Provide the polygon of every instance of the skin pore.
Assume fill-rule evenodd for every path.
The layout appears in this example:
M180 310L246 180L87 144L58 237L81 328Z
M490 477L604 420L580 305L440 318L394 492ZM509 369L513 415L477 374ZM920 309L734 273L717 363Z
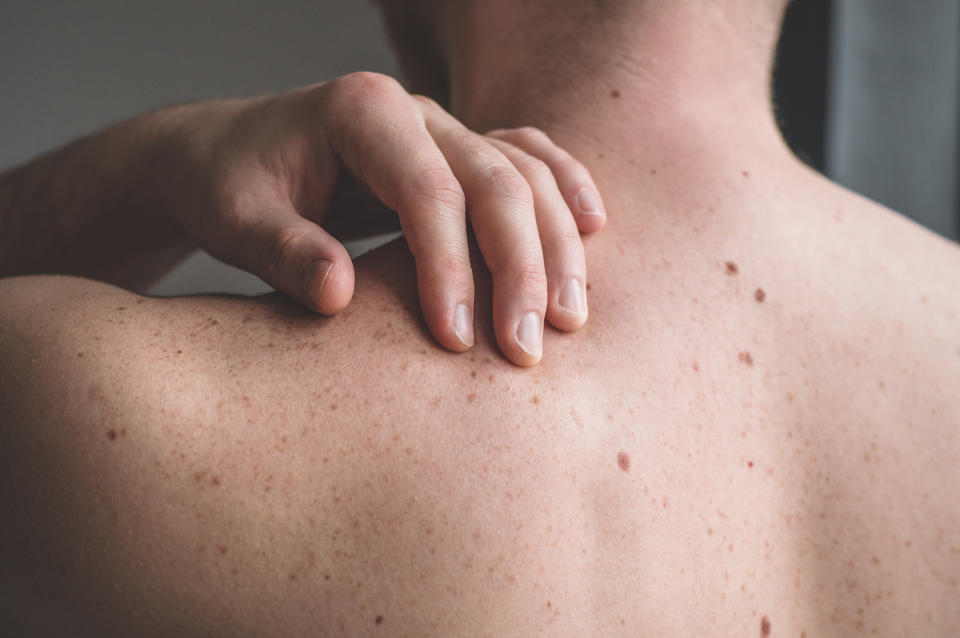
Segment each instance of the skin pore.
M719 2L606 4L618 19L584 26L586 40L544 61L538 51L570 25L529 38L527 25L548 3L467 3L443 25L462 49L447 51L453 112L475 128L536 124L587 164L606 200L608 228L585 241L591 315L583 330L568 335L546 330L543 361L536 369L517 369L499 356L490 326L478 321L475 348L456 356L436 348L419 318L413 262L402 243L357 260L356 298L339 316L318 319L279 297L147 299L93 282L54 277L0 281L4 302L0 352L13 374L0 380L5 415L0 434L0 517L22 523L3 535L0 579L11 593L0 613L16 627L94 635L532 635L947 635L960 620L960 518L956 389L959 385L960 250L911 223L824 180L790 156L775 128L766 86L776 22L754 19L767 4ZM489 317L490 286L477 262L477 317Z

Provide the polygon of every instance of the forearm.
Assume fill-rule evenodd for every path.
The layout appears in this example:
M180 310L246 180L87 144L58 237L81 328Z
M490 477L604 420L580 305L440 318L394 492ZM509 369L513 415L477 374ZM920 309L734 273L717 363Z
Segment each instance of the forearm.
M171 196L181 187L176 160L176 128L181 106L140 116L79 140L0 175L0 276L48 273L69 274L103 280L126 287L142 288L160 276L191 249L166 212L172 204Z

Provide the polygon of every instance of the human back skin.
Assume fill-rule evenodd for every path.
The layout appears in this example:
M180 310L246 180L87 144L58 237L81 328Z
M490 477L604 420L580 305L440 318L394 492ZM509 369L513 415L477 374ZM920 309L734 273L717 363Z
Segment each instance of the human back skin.
M489 326L478 324L475 349L457 357L435 347L418 317L413 263L403 244L393 244L357 261L357 294L347 311L328 319L311 316L278 297L149 299L93 282L60 277L2 280L0 350L8 373L0 381L4 417L0 435L0 517L8 522L2 541L3 616L24 635L371 635L414 636L949 635L960 620L960 485L957 388L960 384L960 253L956 246L816 175L787 153L770 120L755 117L744 127L705 92L672 109L648 110L626 83L617 83L566 120L529 113L556 141L587 162L608 204L607 230L586 239L591 319L572 336L547 331L544 360L535 369L517 369L499 356ZM477 317L489 316L489 292L478 264Z

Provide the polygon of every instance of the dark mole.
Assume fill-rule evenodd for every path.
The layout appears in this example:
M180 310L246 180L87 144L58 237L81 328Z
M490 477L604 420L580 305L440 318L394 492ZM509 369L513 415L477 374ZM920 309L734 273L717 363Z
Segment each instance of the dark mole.
M727 275L734 275L738 274L739 270L737 264L731 261L725 262L726 270Z
M766 294L762 288L758 288L755 292L754 296L757 302L761 303L766 299Z
M617 89L613 89L609 95L613 98L617 98L621 97L621 92Z
M771 625L770 621L766 615L764 615L761 620L761 635L765 637L769 636L771 632Z
M630 458L628 454L621 450L618 454L617 459L618 466L625 472L629 471L630 465Z
M378 615L375 619L375 625L380 625L383 621L383 617L382 615Z
M120 306L121 307L117 307L116 310L121 311L127 310L126 309L126 307Z
M112 441L116 440L117 436L118 436L116 431L111 429L106 434L107 438L111 441Z
M738 357L739 361L749 366L753 366L753 360L751 354L745 351L739 353Z
M476 378L477 377L477 373L474 369L474 371L471 371L471 376L472 378Z
M182 354L182 350L178 350L177 349L176 354Z

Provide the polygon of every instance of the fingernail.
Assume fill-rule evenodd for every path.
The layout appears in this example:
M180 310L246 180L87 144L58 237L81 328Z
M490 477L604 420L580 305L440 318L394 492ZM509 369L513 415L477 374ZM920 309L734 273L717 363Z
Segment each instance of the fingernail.
M602 206L598 194L590 188L585 188L580 191L576 197L578 207L581 214L594 215L603 215Z
M575 278L570 278L560 291L558 302L561 309L576 315L587 315L585 294L581 283Z
M331 260L321 259L314 264L313 271L314 273L318 273L319 283L311 288L316 291L313 293L315 302L321 298L325 284L334 264Z
M519 346L528 354L539 359L542 353L542 333L543 327L539 315L532 311L525 314L522 318L517 328L516 337Z
M458 339L467 347L472 347L474 344L474 335L472 321L472 314L469 307L464 304L459 304L455 311L453 323L453 330Z

